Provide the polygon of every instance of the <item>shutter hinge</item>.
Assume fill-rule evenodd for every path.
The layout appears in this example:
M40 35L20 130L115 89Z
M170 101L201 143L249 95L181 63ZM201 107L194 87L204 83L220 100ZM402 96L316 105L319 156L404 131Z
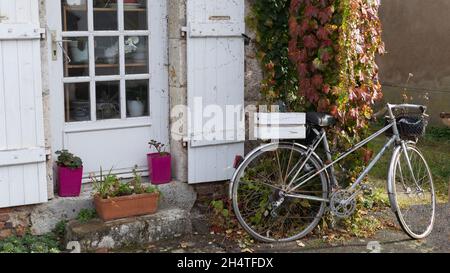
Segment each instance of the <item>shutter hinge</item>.
M185 27L181 27L181 37L185 38L188 31L188 27L184 26Z
M46 28L40 28L39 31L40 37L43 41L44 40L47 38L47 32Z
M190 138L188 137L184 137L182 140L182 144L183 148L188 148L189 142L190 142Z

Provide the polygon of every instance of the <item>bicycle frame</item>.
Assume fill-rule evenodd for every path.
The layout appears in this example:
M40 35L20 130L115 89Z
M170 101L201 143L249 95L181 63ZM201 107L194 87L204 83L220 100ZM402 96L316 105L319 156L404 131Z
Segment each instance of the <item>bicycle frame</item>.
M288 197L307 199L311 200L329 202L328 199L292 193L297 189L322 173L328 170L332 185L333 184L337 185L333 166L370 142L387 131L392 128L393 135L386 143L379 152L366 167L355 182L346 190L355 191L349 199L352 200L358 193L356 189L362 182L363 180L385 153L394 143L402 145L407 161L408 167L412 169L409 157L406 151L406 145L400 138L396 120L392 110L396 107L400 107L401 105L392 105L388 104L387 109L389 116L391 122L383 128L357 144L334 161L331 158L331 153L329 148L325 130L322 128L318 138L309 148L306 154L306 157L296 173L290 181L287 187L286 193L284 195ZM328 164L314 174L305 179L305 175L299 178L298 176L310 158L315 152L321 142L322 142L325 152L327 156L328 162L333 161ZM402 105L408 107L410 105ZM414 181L417 180L413 177Z

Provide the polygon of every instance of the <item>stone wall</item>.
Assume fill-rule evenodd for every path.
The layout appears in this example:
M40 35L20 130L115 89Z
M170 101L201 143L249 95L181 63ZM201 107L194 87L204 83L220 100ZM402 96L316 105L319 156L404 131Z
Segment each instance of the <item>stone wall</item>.
M47 188L49 200L50 199L54 198L54 192L53 165L53 161L50 155L51 147L51 140L50 119L51 115L50 106L49 76L48 47L47 38L41 41L41 58L42 88L43 98L44 124L45 140L46 148L49 153L47 163ZM40 22L41 28L46 28L47 24L46 0L39 0L40 16Z
M26 206L25 207L13 208L8 208L0 209L0 240L14 235L19 236L23 236L28 230L31 224L30 222L31 206Z
M178 105L187 105L187 73L186 40L181 31L181 27L186 25L186 0L168 0L168 11L169 67L169 83L170 105L170 109ZM170 137L171 154L175 160L173 160L173 174L175 179L183 182L187 181L187 150L183 145L183 141ZM186 125L187 121L186 117L182 115L171 115L170 120L171 127L182 119L182 124ZM171 131L171 135L184 136L187 134L185 125L178 131Z
M245 52L245 102L247 106L252 104L256 104L261 99L260 90L260 86L263 76L261 67L259 62L257 58L256 50L254 41L256 37L256 33L247 26L246 29L246 33L251 39L252 37L252 42L246 47ZM251 5L250 1L245 1L246 13L247 17L251 11Z
M450 1L444 0L425 1L421 0L390 0L381 2L380 15L383 26L383 39L386 44L387 54L379 58L380 76L386 101L393 103L402 102L403 86L407 85L406 95L411 98L413 103L428 104L433 125L443 125L439 117L440 112L450 112L450 52L448 48L450 41L450 23L448 16L450 9ZM406 84L410 72L414 75Z

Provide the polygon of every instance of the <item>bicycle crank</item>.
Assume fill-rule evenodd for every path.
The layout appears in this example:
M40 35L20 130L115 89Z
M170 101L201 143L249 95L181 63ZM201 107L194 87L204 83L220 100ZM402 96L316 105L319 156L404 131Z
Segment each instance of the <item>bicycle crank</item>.
M345 218L349 217L355 212L356 208L356 202L355 198L352 197L352 192L345 190L339 190L332 194L330 201L330 209L333 215L339 218Z

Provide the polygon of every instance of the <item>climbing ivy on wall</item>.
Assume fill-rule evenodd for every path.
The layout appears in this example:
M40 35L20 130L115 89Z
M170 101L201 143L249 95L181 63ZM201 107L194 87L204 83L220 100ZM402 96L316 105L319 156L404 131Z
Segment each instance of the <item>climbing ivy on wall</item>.
M266 102L285 101L290 111L304 110L309 111L329 112L337 118L339 124L334 130L334 146L347 147L359 140L366 132L374 103L382 98L381 87L378 78L378 68L375 62L376 55L384 53L384 45L381 39L381 25L378 15L379 0L254 0L252 14L249 21L256 31L257 35L256 41L265 76L261 90Z
M298 96L298 82L296 69L293 63L289 59L289 53L288 46L290 38L288 26L289 14L289 1L285 0L249 0L251 3L252 11L247 18L247 24L256 31L257 56L260 62L264 72L264 78L261 84L261 92L264 98L265 103L272 104L282 101L288 104L291 109L302 111L302 98Z

